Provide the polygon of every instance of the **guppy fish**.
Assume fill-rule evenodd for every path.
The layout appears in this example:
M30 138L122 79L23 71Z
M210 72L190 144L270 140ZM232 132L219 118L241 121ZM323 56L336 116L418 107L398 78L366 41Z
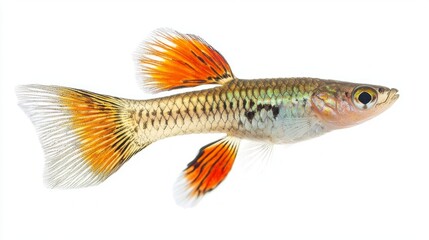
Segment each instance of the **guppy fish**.
M188 92L147 100L133 100L109 96L67 87L36 85L24 85L17 88L19 103L31 119L37 130L46 156L45 179L49 187L73 188L95 185L105 180L135 154L155 141L177 135L197 133L226 133L225 137L202 147L194 160L190 162L179 178L175 198L178 203L185 206L193 205L208 192L214 189L226 178L234 163L241 139L248 139L270 144L293 143L315 137L336 129L346 128L363 122L387 110L399 97L396 89L379 86L313 78L288 78L244 80L235 77L223 56L200 37L164 29L155 31L151 38L142 45L136 58L138 70L142 78L143 87L150 92L157 92L216 83L214 88Z

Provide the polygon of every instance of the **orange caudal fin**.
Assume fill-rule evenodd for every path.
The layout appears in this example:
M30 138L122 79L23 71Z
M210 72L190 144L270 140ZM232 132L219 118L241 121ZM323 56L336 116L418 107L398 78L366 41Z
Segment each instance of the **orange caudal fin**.
M240 140L241 139L229 136L202 147L196 158L191 162L188 165L179 179L176 185L175 199L178 204L187 207L195 205L205 194L214 189L225 179L232 167L236 157L239 146Z
M150 39L143 44L137 55L137 66L139 73L143 79L143 87L152 92L156 92L186 87L192 87L204 84L223 84L233 79L234 77L230 68L226 60L219 52L198 36L187 34L182 34L173 30L165 29L161 29L155 31Z
M20 105L30 117L38 132L46 157L46 165L45 172L46 182L49 187L57 187L68 188L88 186L100 183L113 173L126 161L137 152L149 144L136 142L131 119L127 110L130 101L71 88L37 85L27 85L16 88Z

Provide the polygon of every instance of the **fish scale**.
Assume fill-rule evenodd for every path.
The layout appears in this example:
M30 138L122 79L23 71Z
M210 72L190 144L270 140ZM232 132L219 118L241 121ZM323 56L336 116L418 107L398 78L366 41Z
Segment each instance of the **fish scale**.
M133 104L135 112L143 111L141 118L137 118L135 124L139 126L138 134L142 140L152 142L164 138L178 135L198 133L224 132L234 136L252 139L265 139L280 129L282 134L277 134L270 141L277 142L288 142L288 139L300 137L289 135L290 131L284 128L285 124L296 118L310 118L314 117L309 100L313 90L318 87L318 79L302 78L286 78L282 79L235 80L226 85L200 91L184 93L156 99L146 100L140 104Z

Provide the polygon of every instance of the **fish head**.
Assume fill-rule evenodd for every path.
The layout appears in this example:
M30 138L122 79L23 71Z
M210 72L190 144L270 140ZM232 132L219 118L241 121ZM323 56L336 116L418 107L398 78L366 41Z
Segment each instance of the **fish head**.
M330 81L318 87L314 92L311 98L312 100L312 107L318 118L330 129L334 129L350 127L363 122L376 116L388 109L398 99L399 95L397 89L374 85L349 83L346 82Z

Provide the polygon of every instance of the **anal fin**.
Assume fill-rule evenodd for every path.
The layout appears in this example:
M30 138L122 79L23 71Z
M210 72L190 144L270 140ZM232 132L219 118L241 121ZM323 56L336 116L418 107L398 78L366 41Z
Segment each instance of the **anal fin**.
M224 138L211 143L201 148L199 153L194 160L190 162L180 177L176 186L175 197L177 204L184 206L193 206L207 193L214 189L225 179L232 167L236 157L240 142L240 139L235 137L228 136Z

